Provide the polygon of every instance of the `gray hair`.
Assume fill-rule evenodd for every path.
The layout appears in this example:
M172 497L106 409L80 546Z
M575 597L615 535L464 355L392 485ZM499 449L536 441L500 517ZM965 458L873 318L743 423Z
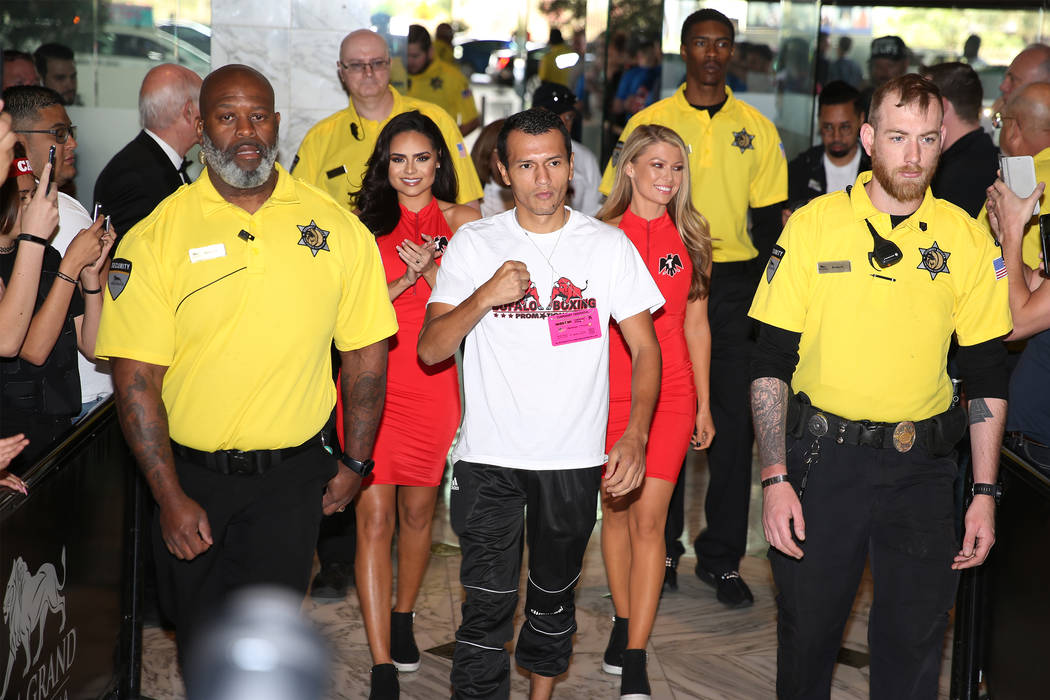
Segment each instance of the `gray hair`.
M200 77L188 69L172 71L167 80L153 81L145 80L139 96L139 110L141 127L153 130L166 128L175 121L187 101L198 102L201 84ZM155 67L152 71L170 69L168 65ZM149 84L150 90L146 89Z

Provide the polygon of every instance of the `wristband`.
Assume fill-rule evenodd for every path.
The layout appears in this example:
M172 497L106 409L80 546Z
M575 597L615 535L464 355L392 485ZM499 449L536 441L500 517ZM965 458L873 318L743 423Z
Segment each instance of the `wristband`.
M27 233L20 233L16 238L16 240L21 241L25 241L39 244L45 247L49 245L48 240L44 238Z
M102 288L100 287L96 289L86 289L82 288L81 290L82 294L99 294L102 292Z
M769 486L779 483L789 481L788 475L784 474L780 474L768 478L761 481L761 487L764 489Z
M73 278L65 274L58 270L55 274L59 278L64 280L76 286L77 281Z

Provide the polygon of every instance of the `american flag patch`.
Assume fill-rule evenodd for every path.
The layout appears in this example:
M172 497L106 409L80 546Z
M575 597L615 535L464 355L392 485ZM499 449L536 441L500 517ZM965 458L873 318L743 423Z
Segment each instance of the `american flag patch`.
M467 154L464 143L460 142L457 145L457 149L459 153L460 157L466 157Z
M468 88L463 90L461 94L462 98L468 98L472 96L472 92L471 92L470 88Z
M1007 269L1003 257L1001 256L993 260L993 266L995 273L996 280L1007 277Z

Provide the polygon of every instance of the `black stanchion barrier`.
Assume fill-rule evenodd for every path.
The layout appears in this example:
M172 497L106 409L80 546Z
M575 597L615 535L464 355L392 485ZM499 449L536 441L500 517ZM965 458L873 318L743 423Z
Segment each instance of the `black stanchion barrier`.
M0 575L7 581L3 601L3 633L0 642L0 699L21 700L87 698L138 698L141 652L139 536L143 495L135 465L121 434L111 401L91 414L42 459L22 474L30 493L26 496L5 490L0 496Z
M1028 700L1047 697L1050 692L1050 665L1047 660L1050 643L1047 632L1050 628L1050 598L1046 594L1050 578L1050 560L1044 555L1050 538L1050 479L1011 451L1004 449L1001 456L1000 477L1003 493L997 517L996 544L985 566L984 614L978 636L983 642L981 671L989 697L993 700Z

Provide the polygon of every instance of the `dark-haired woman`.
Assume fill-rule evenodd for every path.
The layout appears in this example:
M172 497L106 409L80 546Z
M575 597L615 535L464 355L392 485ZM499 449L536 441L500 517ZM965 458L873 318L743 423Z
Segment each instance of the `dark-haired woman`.
M711 340L707 309L711 261L711 244L706 221L692 206L686 145L672 129L656 125L644 125L633 131L623 148L610 196L596 217L621 228L639 251L666 301L653 320L663 359L660 397L653 417L646 449L646 476L641 488L618 498L603 492L602 551L615 610L614 627L601 667L607 672L621 675L621 698L650 698L645 649L656 614L665 568L664 528L668 506L689 442L698 450L708 447L715 433L710 411L709 375ZM610 336L610 403L607 450L624 434L631 406L631 355L618 330Z
M457 184L452 162L439 129L429 118L415 111L396 115L381 131L355 203L361 220L375 234L387 276L390 297L396 312L400 330L389 342L386 402L374 449L375 471L363 484L356 502L357 525L356 584L373 661L371 698L398 697L397 671L416 671L421 657L412 634L413 609L430 554L431 528L436 499L449 448L460 420L459 389L454 361L428 368L418 359L416 345L441 254L457 227L480 217L475 209L455 204ZM398 527L398 581L392 606L391 544L396 522Z

